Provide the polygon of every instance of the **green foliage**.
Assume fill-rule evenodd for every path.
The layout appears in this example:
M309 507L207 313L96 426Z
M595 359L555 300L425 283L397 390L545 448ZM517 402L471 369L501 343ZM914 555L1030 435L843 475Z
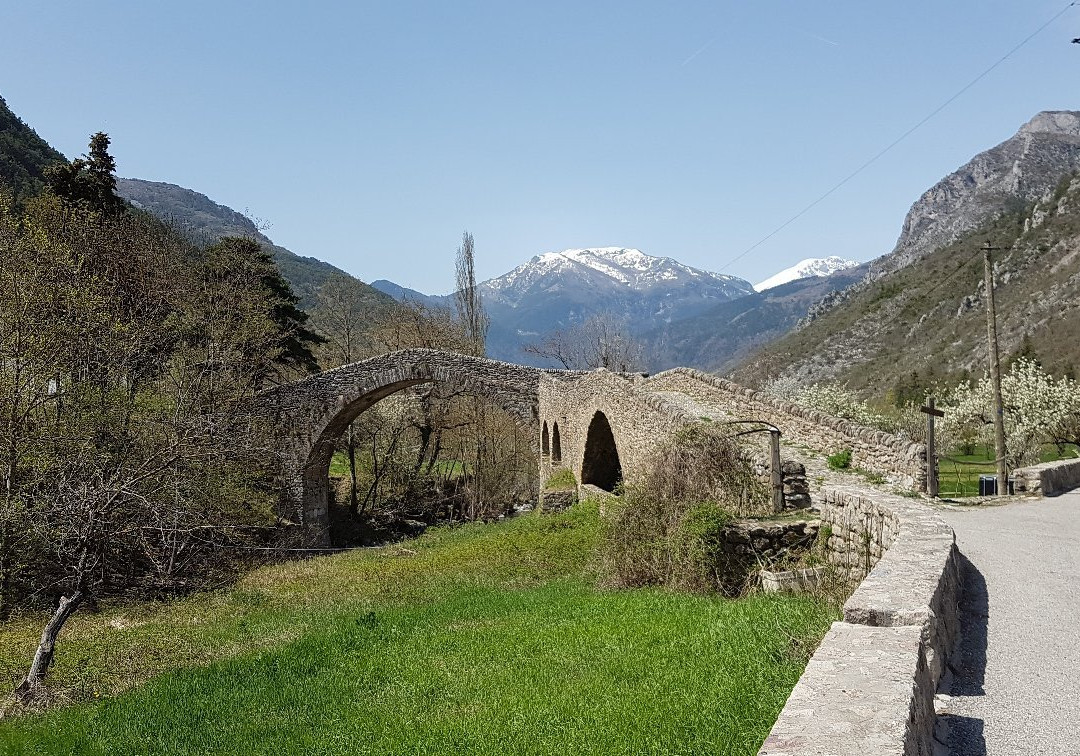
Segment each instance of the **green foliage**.
M433 529L409 546L363 550L258 569L233 589L165 604L111 608L82 618L58 661L57 679L78 682L85 697L106 696L130 680L79 675L115 665L169 672L114 698L0 723L0 751L17 754L42 752L263 753L672 753L684 751L755 754L804 667L810 651L837 615L826 603L792 596L757 596L737 601L645 590L621 592L597 591L587 568L599 531L598 512L586 505L558 515L516 517L498 524ZM0 629L0 663L33 645L35 627L15 624Z
M303 338L301 315L289 309L294 301L269 260L249 242L227 242L200 250L143 212L103 213L47 194L27 202L21 215L0 209L0 339L0 463L0 617L42 604L76 590L99 599L114 594L159 595L225 579L238 553L226 548L249 538L247 527L271 524L273 493L267 485L274 460L258 444L258 422L247 414L244 400L298 363L289 345ZM92 158L111 176L105 140L97 140Z
M828 467L833 470L846 470L851 466L852 456L852 449L844 449L826 457Z
M572 471L566 467L559 467L548 477L544 484L544 489L550 491L569 490L577 488L577 481Z
M312 345L324 343L325 339L307 327L308 315L297 307L298 300L267 253L254 240L235 237L227 237L205 249L201 256L201 263L208 285L199 293L205 295L204 305L213 312L217 334L215 340L219 343L235 343L239 359L252 360L259 354L272 355L272 367L295 370L304 373L318 371L318 363L311 349ZM261 382L271 374L272 368L268 365L251 373L253 381Z
M40 193L45 185L45 172L49 166L66 161L64 156L49 145L10 110L0 96L0 190L7 189L13 206L20 207L25 200Z

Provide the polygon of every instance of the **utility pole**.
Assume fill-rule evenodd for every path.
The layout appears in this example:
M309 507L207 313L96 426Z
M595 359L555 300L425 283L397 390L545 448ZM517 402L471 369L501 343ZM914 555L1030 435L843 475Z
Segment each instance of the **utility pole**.
M999 496L1008 494L1008 476L1005 457L1006 455L998 341L997 335L993 269L991 253L1002 248L993 247L988 239L983 247L984 257L984 282L987 300L987 326L990 362L990 372L994 398L993 416L995 435L995 452L997 467L997 492Z

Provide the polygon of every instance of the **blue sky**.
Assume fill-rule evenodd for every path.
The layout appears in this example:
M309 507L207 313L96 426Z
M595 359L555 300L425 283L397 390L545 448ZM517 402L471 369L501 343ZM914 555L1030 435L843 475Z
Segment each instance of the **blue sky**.
M541 252L581 246L623 245L756 281L805 257L836 254L865 261L891 250L908 206L940 177L1009 135L1040 109L1080 109L1080 44L1080 5L1073 8L900 145L793 224L736 262L731 262L941 104L1067 5L1063 0L854 2L468 2L16 2L0 0L0 92L12 109L69 158L83 152L90 132L109 132L121 175L181 184L269 223L268 235L293 251L327 260L366 280L385 278L434 294L451 288L454 251L465 228L476 237L478 274L493 277Z

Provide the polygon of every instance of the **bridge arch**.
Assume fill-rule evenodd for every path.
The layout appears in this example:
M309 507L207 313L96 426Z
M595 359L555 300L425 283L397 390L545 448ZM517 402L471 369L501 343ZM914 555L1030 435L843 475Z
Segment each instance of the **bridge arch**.
M609 492L614 490L621 481L623 476L622 466L616 442L607 416L601 411L597 410L591 420L587 430L582 467L582 484L591 484Z
M452 384L463 393L483 397L506 411L521 427L534 433L539 422L538 399L539 369L437 350L418 349L393 352L331 370L274 389L259 396L266 403L273 418L272 436L279 447L282 465L281 507L283 516L306 525L315 543L329 543L329 467L338 440L356 418L380 400L412 386L433 383Z

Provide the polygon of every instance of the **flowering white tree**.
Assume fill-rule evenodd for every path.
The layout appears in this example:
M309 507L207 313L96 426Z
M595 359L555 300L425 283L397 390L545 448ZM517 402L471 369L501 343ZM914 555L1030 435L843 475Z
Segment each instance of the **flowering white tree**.
M1065 377L1055 380L1034 361L1021 357L1001 379L1005 426L1007 462L1014 467L1039 461L1041 446L1046 443L1066 444L1080 442L1080 385L1073 379ZM941 425L943 448L993 444L993 391L989 376L985 376L973 385L962 383L950 390L942 399L947 408Z
M795 403L833 416L842 418L863 426L878 428L885 428L888 424L888 420L849 390L836 384L814 384L803 388L792 398Z

